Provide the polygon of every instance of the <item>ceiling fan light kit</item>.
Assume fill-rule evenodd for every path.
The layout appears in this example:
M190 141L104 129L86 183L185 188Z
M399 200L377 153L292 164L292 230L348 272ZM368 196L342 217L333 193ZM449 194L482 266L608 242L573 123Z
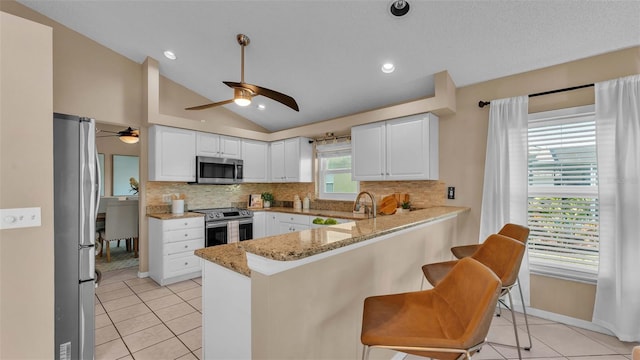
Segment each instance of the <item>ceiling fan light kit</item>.
M237 82L223 81L223 83L233 89L234 89L234 95L233 99L186 108L184 110L201 110L228 104L232 102L240 106L247 106L251 104L251 101L254 96L262 95L285 105L296 111L300 111L298 105L294 98L285 94L256 85L250 84L244 82L244 49L250 42L249 37L243 34L238 34L236 37L238 43L241 47L241 82Z
M105 130L97 130L98 133L104 132L113 134L114 135L98 136L99 137L113 137L117 136L119 139L121 141L128 144L134 144L139 142L139 130L135 129L135 130L129 127L127 129L117 132L118 133Z
M252 96L250 91L245 89L238 88L234 88L234 102L239 106L245 107L251 104L251 100Z

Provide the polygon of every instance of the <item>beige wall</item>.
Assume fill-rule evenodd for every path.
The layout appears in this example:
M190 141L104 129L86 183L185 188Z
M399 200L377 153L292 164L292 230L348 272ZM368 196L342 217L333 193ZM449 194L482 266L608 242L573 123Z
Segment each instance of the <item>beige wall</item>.
M41 227L0 230L0 359L28 358L53 359L54 330L53 186L52 53L52 33L51 28L0 12L0 203L0 208L41 207Z
M440 160L440 180L445 182L447 186L456 186L456 200L446 200L446 205L470 206L472 210L460 235L464 242L472 243L478 241L489 108L480 109L477 104L479 100L489 100L517 96L601 81L640 73L640 47L632 48L503 78L493 80L457 89L457 113L452 115L440 117ZM531 305L536 308L556 312L569 316L579 315L582 319L590 321L593 302L592 291L574 291L575 283L569 282L564 286L557 287L557 281L549 278L539 277L531 283ZM531 98L529 106L529 112L536 112L595 103L593 88L586 88L581 90ZM580 309L568 313L566 307L553 306L547 301L542 301L543 297L550 294L566 300Z

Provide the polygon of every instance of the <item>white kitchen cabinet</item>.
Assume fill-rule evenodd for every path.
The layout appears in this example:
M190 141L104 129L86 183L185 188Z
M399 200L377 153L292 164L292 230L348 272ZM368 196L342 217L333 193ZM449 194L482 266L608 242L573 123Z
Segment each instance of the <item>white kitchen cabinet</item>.
M266 234L265 236L272 236L280 234L279 229L279 222L276 214L279 214L275 212L265 212Z
M263 211L253 211L253 239L261 238L267 236L267 213Z
M149 181L170 181L191 182L195 181L196 131L160 126L156 125L149 128L149 146L148 151L149 165Z
M240 138L238 138L222 135L200 132L196 132L196 155L201 156L241 159L242 142Z
M275 142L270 143L270 163L271 173L270 177L272 182L312 182L312 145L309 138L298 137Z
M386 153L385 144L386 126L385 122L377 122L354 127L351 128L352 144L352 164L353 178L360 181L377 180L383 179L386 168Z
M279 225L278 226L280 234L305 230L310 228L310 217L306 215L293 214L285 213L276 213L276 217L278 221Z
M438 179L438 118L430 113L405 117L387 121L352 127L352 145L353 179L368 181L375 180L433 180Z
M194 255L194 251L204 247L204 217L193 217L189 218L162 220L155 218L149 218L149 276L159 284L164 285L201 276L201 267L200 258Z
M268 170L269 150L269 143L260 141L243 139L242 142L243 177L243 182L263 182L261 183L269 182Z

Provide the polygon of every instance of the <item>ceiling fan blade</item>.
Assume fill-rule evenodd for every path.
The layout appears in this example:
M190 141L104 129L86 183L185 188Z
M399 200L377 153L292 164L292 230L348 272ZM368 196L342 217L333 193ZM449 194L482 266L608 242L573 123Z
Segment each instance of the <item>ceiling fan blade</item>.
M210 108L214 107L228 104L233 102L233 99L229 99L231 100L227 100L213 103L197 106L186 108L184 109L187 110L201 110Z
M223 83L232 88L242 88L247 89L254 93L254 95L261 95L270 98L283 104L291 108L296 111L300 111L298 105L294 98L285 94L279 92L255 85L244 83L233 82L223 81Z

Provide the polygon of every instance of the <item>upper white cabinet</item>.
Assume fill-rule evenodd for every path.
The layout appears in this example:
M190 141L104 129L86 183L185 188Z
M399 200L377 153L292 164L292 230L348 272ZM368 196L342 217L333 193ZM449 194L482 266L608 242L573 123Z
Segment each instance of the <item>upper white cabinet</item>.
M275 141L270 144L270 161L271 175L270 177L272 182L312 182L312 146L309 142L311 139L300 137L279 141Z
M243 177L243 182L269 182L268 169L269 143L260 141L243 139L242 142Z
M433 180L438 179L438 118L430 113L426 113L375 123L352 127L352 145L353 179L358 180Z
M191 182L195 181L196 132L194 131L156 125L149 128L149 181L178 181Z
M242 142L240 138L201 132L196 132L196 154L199 156L230 158L240 159L241 157Z

